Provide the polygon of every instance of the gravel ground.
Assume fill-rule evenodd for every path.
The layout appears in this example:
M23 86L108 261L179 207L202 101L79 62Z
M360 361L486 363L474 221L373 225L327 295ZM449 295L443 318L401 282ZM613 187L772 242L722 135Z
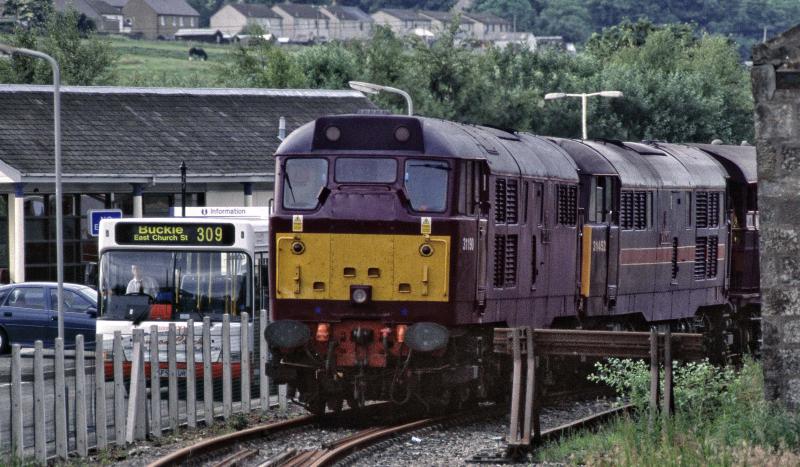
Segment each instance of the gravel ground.
M453 427L442 430L430 430L407 435L388 446L376 449L374 453L358 459L353 465L362 466L449 466L466 465L467 461L477 454L488 455L503 453L505 449L505 438L508 432L509 420L508 415L460 427ZM551 428L594 414L612 407L612 402L607 400L598 400L567 403L558 407L543 408L540 421L542 430ZM530 465L529 461L522 465Z
M448 466L465 465L475 455L492 455L504 452L509 420L505 415L463 426L440 429L429 429L405 435L363 454L351 465L364 466ZM176 435L166 435L158 440L132 446L128 450L104 453L88 459L89 464L119 465L125 467L136 467L143 466L173 451L197 442L204 438L232 431L234 423L252 425L306 415L306 411L300 407L290 404L288 412L284 413L274 410L266 416L235 420L228 424L218 423L214 428L180 432ZM365 427L307 427L276 435L275 440L260 438L231 446L231 452L243 448L253 448L259 451L257 456L248 460L246 465L257 465L289 449L301 450L319 449L322 445L352 434ZM569 402L557 407L543 408L541 416L542 430L547 429L608 409L613 405L611 401L601 399L594 401ZM204 459L197 459L193 465L203 465Z

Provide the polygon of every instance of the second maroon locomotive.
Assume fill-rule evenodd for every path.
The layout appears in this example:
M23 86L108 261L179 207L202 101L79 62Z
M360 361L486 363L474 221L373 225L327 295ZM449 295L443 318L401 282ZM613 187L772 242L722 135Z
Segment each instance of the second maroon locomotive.
M492 328L519 325L597 329L644 329L653 325L706 332L719 351L750 340L751 318L758 314L757 217L754 149L746 147L632 143L557 139L417 117L353 115L321 118L298 129L278 148L275 212L271 219L271 322L266 337L276 356L270 371L280 382L291 382L313 410L361 405L366 399L418 400L428 404L453 404L502 392L506 369L492 354Z

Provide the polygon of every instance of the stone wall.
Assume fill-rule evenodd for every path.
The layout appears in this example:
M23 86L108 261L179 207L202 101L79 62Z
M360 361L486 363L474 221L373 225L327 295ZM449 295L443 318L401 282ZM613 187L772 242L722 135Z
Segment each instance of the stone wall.
M752 84L755 103L755 121L759 187L758 199L760 214L761 239L760 246L762 305L763 358L766 397L771 400L780 400L794 410L800 409L800 25L765 43L753 48Z

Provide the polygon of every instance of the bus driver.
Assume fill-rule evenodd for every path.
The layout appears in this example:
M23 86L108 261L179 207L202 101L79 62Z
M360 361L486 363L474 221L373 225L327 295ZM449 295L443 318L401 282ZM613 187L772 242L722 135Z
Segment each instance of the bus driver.
M158 294L158 285L154 279L148 276L143 275L141 267L134 263L131 267L133 277L127 285L126 294L146 294L153 298Z

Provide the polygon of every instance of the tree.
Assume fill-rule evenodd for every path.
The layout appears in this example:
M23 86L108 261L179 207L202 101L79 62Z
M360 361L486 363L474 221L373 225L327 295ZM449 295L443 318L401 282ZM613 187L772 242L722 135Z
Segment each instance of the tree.
M520 29L524 30L531 26L534 20L535 14L530 2L527 0L480 0L475 3L473 10L480 12L489 12L515 23L518 30Z
M84 40L78 26L80 15L73 10L63 13L54 13L50 15L45 26L40 30L46 34L38 37L35 30L18 27L8 41L14 46L44 51L59 62L62 83L76 85L94 85L111 83L114 77L114 64L116 57L109 43L90 33ZM0 81L13 83L36 84L47 84L52 82L52 73L48 63L28 57L15 56L9 65L0 63Z
M539 13L535 21L535 29L539 35L556 35L563 36L567 41L576 42L583 42L589 35L593 29L592 19L588 10L581 0L550 0Z
M253 39L246 45L237 44L229 54L225 64L216 67L217 81L222 85L234 87L280 88L287 88L304 87L306 83L301 70L292 56L277 46L265 40Z
M358 66L356 54L338 42L314 47L305 48L296 54L295 58L302 73L306 79L306 85L313 88L334 89L339 89L347 87L347 82L354 79L358 74Z
M6 0L4 7L4 14L8 16L13 16L24 25L28 28L38 29L46 24L48 18L53 10L51 1L45 0Z

